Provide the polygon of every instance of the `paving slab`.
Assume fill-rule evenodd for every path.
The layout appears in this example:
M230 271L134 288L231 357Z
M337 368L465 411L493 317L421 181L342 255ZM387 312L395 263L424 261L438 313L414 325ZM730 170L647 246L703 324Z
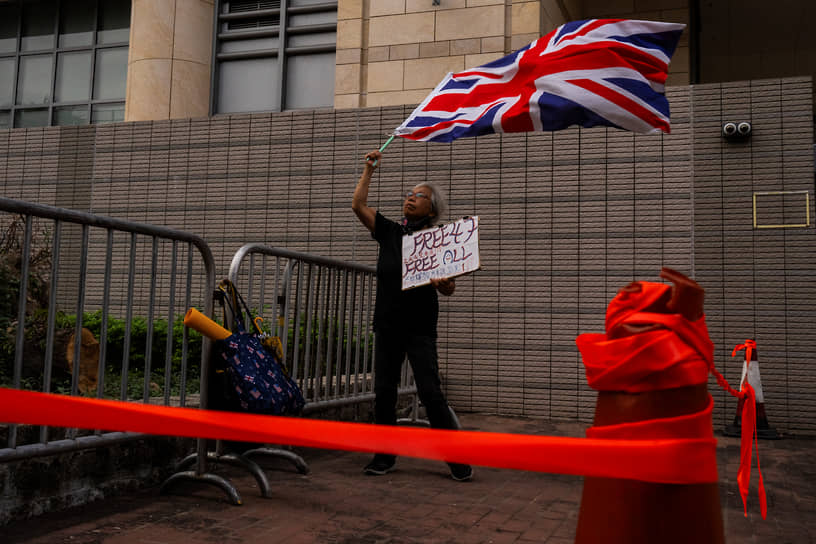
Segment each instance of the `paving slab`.
M310 473L302 476L286 460L260 459L272 486L271 498L261 498L255 479L239 469L220 465L215 472L230 479L243 497L243 506L231 506L218 488L185 482L179 483L170 494L160 494L157 488L142 490L0 527L0 543L144 544L207 543L227 544L284 542L288 544L469 543L569 543L574 539L582 488L581 477L476 467L472 482L454 482L443 462L399 457L396 471L384 476L366 476L361 472L370 455L352 452L297 449L310 466ZM718 437L718 462L723 513L727 543L807 544L816 541L816 439L789 439L759 442L760 460L768 496L768 517L762 521L758 511L756 470L754 466L747 519L737 490L736 471L739 460L739 439ZM459 414L464 429L474 430L564 436L583 436L585 426L570 422L557 423L538 419Z

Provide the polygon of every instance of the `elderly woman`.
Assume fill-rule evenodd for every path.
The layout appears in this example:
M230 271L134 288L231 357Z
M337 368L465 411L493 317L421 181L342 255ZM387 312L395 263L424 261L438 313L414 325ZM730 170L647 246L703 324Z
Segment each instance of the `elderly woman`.
M352 209L380 246L377 268L377 291L373 324L375 333L375 420L377 424L395 425L398 386L403 361L407 355L413 371L419 397L426 409L432 428L457 429L458 425L442 391L438 370L437 337L438 304L437 291L446 296L453 295L456 282L452 279L433 279L430 284L402 291L402 235L436 225L446 209L443 194L432 183L421 183L406 194L403 203L403 219L398 223L387 219L368 205L367 200L372 173L382 158L380 151L372 151L365 156L365 167L353 194ZM395 469L395 455L377 454L363 471L370 475L383 475ZM468 465L449 463L451 477L459 482L472 479L472 468Z

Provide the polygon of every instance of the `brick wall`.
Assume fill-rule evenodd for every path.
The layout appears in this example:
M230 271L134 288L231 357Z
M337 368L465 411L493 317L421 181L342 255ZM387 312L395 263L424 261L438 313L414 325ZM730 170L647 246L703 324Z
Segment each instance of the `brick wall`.
M816 400L811 383L814 377L807 337L813 329L816 258L813 224L808 228L753 229L753 192L808 191L812 219L814 179L811 83L809 78L695 85L693 94L694 130L692 167L694 175L694 253L696 278L707 290L706 307L711 338L717 347L716 358L718 366L732 384L739 383L743 359L730 357L732 347L749 337L757 340L763 387L771 424L812 434L816 431L812 413ZM755 129L750 142L727 144L717 133L723 121L750 121ZM775 224L798 222L804 215L804 198L799 194L797 209L786 218L783 210L770 210L759 200L758 214L772 218ZM735 402L722 393L714 395L719 405L729 407L723 421L733 417Z
M741 358L730 358L731 347L749 337L757 338L770 423L783 431L816 435L816 396L809 385L816 376L808 346L815 316L814 228L753 229L752 200L754 191L808 190L813 208L813 128L810 78L669 88L673 129L671 135L641 135L597 128L462 139L448 145L397 140L389 147L372 185L370 203L389 217L398 217L402 193L422 180L431 180L448 192L451 218L480 215L482 270L459 280L456 295L441 302L440 346L441 364L449 397L457 410L591 421L596 393L588 388L574 340L581 332L601 332L606 304L620 287L635 279L655 281L662 265L693 274L707 290L707 321L717 349L716 365L735 386L740 378ZM185 229L205 237L213 247L220 275L226 275L232 254L245 242L260 242L368 264L376 262L376 245L350 212L351 197L365 152L378 147L411 110L410 105L368 109L305 111L64 128L0 131L0 189L5 196L85 209L97 213ZM719 136L723 120L753 121L755 134L749 141L731 145ZM736 403L711 384L717 403L715 424L719 429L733 417Z

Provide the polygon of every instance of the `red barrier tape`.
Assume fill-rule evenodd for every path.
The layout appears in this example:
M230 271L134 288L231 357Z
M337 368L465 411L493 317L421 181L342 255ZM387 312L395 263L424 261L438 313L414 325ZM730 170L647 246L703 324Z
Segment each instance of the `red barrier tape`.
M744 398L741 420L741 460L737 479L741 497L744 505L744 514L747 518L747 498L749 493L751 468L752 446L755 443L756 450L758 481L758 493L762 518L766 519L767 507L766 492L760 466L758 447L758 437L756 433L756 404L755 391L746 378L739 392L735 391L729 386L726 390L734 396L740 399ZM749 339L735 347L732 352L732 357L742 350L746 349L745 361L746 367L751 364L752 351L756 349L756 343Z
M628 439L576 438L410 428L247 414L138 404L115 401L81 398L0 388L0 422L138 432L150 434L282 444L315 448L384 453L502 468L562 474L631 479L650 482L684 484L717 482L715 438L634 440Z

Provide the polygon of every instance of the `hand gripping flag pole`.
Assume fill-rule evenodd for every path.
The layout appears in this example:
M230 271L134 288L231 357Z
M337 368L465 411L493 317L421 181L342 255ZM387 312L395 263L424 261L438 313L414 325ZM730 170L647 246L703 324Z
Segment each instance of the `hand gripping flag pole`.
M383 152L393 140L394 139L396 135L392 134L388 139L379 149L380 152ZM379 160L375 160L372 166L376 166Z

